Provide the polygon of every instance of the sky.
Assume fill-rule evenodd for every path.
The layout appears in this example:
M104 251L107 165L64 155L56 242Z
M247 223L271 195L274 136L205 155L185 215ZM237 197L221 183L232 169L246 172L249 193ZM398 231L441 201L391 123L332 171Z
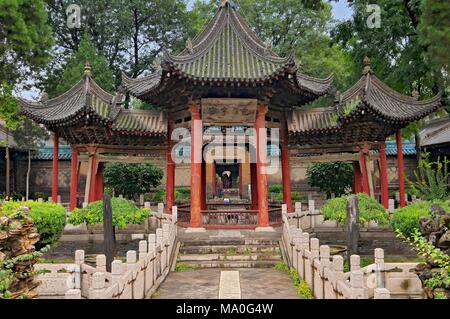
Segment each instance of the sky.
M350 19L352 15L352 11L349 7L346 0L340 0L337 2L331 2L333 16L338 20L346 20ZM25 90L21 91L19 95L26 99L32 100L36 100L39 99L40 93L40 91L36 89L32 89L30 90ZM194 3L194 0L187 0L188 4L188 8L191 8L193 3Z

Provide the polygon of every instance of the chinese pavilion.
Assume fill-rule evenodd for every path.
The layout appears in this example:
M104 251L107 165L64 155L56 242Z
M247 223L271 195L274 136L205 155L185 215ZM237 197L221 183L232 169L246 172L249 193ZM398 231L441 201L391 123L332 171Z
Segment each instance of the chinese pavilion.
M148 76L130 78L123 74L122 91L114 96L106 92L92 79L90 64L86 64L84 77L74 87L60 96L50 99L44 96L38 103L21 100L21 112L31 119L46 126L55 136L54 153L58 154L58 137L62 138L72 146L72 171L70 209L75 209L79 178L79 162L88 162L89 166L84 194L84 203L102 199L103 189L102 166L107 162L151 163L158 157L164 156L167 162L166 181L166 204L168 214L174 205L175 166L172 133L177 128L190 128L191 205L177 208L179 223L192 227L247 228L266 227L280 222L280 207L269 204L266 153L273 136L267 134L267 128L280 129L283 199L290 212L292 209L289 159L293 156L309 161L352 161L355 169L354 192L363 192L375 196L371 171L378 162L381 188L381 201L387 209L388 203L386 155L384 141L393 134L397 136L400 195L401 205L405 205L401 128L437 110L441 104L441 94L427 101L399 94L378 79L371 68L369 59L365 59L361 79L344 93L335 92L332 77L318 79L303 74L294 56L280 57L258 37L239 13L231 1L224 0L214 17L197 37L188 41L185 49L177 55L165 52L156 71ZM254 143L236 144L232 155L211 153L208 160L203 156L207 132L212 129L224 130L237 127L253 128ZM215 197L217 185L216 174L225 170L239 176L239 198L234 205L226 205ZM123 108L125 92L154 106L156 110L133 110ZM335 94L335 104L329 107L304 110L302 106L327 94ZM58 190L58 157L54 156L52 198L56 201ZM248 161L253 150L257 155L254 161Z

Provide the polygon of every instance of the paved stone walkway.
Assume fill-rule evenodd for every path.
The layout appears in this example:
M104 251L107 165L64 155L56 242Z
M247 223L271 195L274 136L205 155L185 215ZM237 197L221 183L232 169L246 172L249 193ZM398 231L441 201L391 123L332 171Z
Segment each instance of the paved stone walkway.
M230 271L230 269L223 270L219 269L200 269L196 270L192 270L173 272L169 275L158 291L154 294L153 298L168 299L217 299L219 296L220 279L222 271ZM235 269L239 274L239 281L242 299L295 299L299 298L288 273L272 269Z

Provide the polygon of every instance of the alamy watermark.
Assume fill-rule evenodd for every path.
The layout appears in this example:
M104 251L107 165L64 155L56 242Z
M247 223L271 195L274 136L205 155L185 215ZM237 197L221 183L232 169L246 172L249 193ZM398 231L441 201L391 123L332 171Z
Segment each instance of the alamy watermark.
M370 13L366 20L366 24L369 29L381 28L381 9L379 5L373 4L368 4L366 7L366 13Z
M70 29L80 29L81 27L81 7L76 4L72 4L67 7L66 11L67 19L67 27Z

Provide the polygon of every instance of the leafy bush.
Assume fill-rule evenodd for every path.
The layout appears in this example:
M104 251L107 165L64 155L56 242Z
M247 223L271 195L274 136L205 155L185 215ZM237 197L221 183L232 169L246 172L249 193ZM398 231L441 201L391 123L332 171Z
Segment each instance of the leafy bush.
M134 202L121 198L112 198L113 225L124 229L127 225L134 224L141 224L150 214L150 210L145 208L141 209L136 206ZM69 223L76 225L81 224L85 222L91 225L103 223L103 201L96 201L81 209L75 209L69 217Z
M391 221L391 224L394 230L397 230L407 237L411 236L415 230L419 229L419 219L422 217L431 217L430 209L433 204L437 204L447 211L450 211L450 202L436 201L424 201L422 202L418 202L396 210Z
M51 245L57 242L66 224L66 213L65 208L54 203L31 201L22 202L14 201L7 201L2 204L1 211L6 214L9 215L16 211L20 207L25 206L30 208L30 216L33 220L38 232L40 235L40 239L36 246L37 249L41 249L47 245Z
M450 256L442 251L422 236L421 232L417 229L413 229L415 230L408 236L404 234L397 230L397 236L409 243L418 254L428 260L431 260L434 265L438 267L438 271L432 273L432 276L424 281L425 285L433 289L440 288L445 288L450 287Z
M306 174L308 180L308 184L312 187L317 187L328 196L326 197L330 199L333 192L336 196L340 196L349 193L353 182L353 165L346 162L332 162L330 163L316 163L308 166Z
M294 201L299 201L301 200L300 193L298 192L291 192L291 199Z
M269 188L269 193L282 193L283 189L282 185L278 184L273 184L275 185L270 185Z
M188 200L190 199L190 195L191 189L188 187L179 187L181 188L177 188L176 191L175 198L178 199L179 199L179 194L181 194L183 200Z
M163 202L166 196L166 191L164 190L157 190L159 191L155 192L152 198L152 201L155 202Z
M409 191L412 195L415 195L423 200L445 200L450 198L450 188L448 183L448 179L450 176L448 169L450 161L445 156L442 162L439 157L436 162L431 162L429 158L429 153L424 152L418 165L418 170L414 172L416 181L407 180L410 188Z
M104 180L105 186L115 190L113 191L117 196L121 194L128 198L137 200L139 195L147 193L153 188L159 186L163 177L163 171L157 166L149 164L134 164L114 163L106 165L104 173Z
M359 221L362 226L367 222L372 221L378 222L381 225L386 225L389 221L389 214L381 204L377 201L368 195L363 193L357 194L359 209ZM335 220L343 224L347 223L346 222L346 210L348 198L352 195L347 195L328 200L322 208L321 211L323 215L325 220Z

